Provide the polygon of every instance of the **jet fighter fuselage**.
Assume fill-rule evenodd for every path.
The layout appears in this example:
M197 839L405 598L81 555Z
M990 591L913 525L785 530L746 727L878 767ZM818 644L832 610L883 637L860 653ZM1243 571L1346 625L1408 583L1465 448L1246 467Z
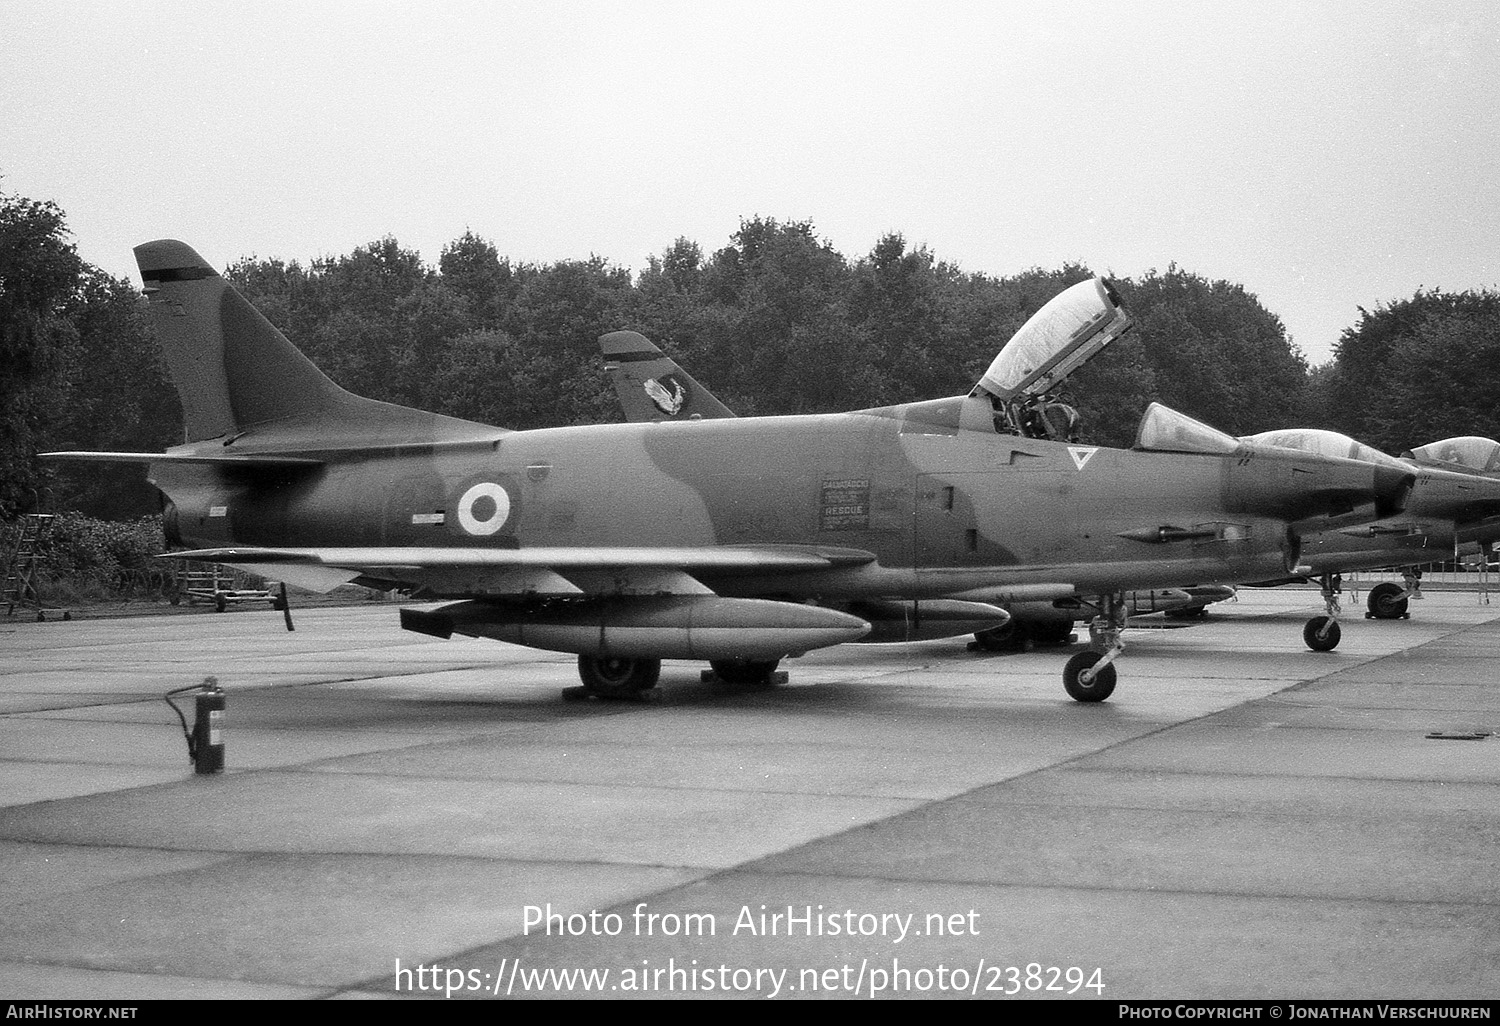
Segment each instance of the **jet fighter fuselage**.
M962 399L846 414L578 427L497 433L469 441L410 442L394 452L298 449L317 464L261 467L155 463L150 479L172 500L175 540L190 547L485 549L507 550L795 546L838 553L828 568L791 577L775 566L698 572L717 593L847 597L886 593L913 597L1048 589L1067 593L1235 580L1285 571L1292 549L1284 511L1297 507L1311 472L1290 461L1075 446L994 433L982 399ZM434 596L472 593L473 581L454 581L452 572L412 566L390 571L392 580ZM214 455L259 455L252 432ZM1332 464L1318 469L1332 478L1352 471ZM979 429L960 428L966 406ZM1374 487L1369 473L1346 487Z
M439 636L462 633L579 654L584 685L600 693L650 688L663 658L708 658L721 672L761 679L779 657L867 636L890 640L951 636L1006 622L1001 600L1118 594L1123 589L1238 581L1281 575L1296 561L1300 532L1385 517L1401 509L1413 475L1401 469L1241 442L1159 405L1146 412L1133 450L1078 445L1025 433L1048 383L1128 329L1130 319L1102 278L1070 287L1029 320L969 395L840 414L569 427L515 432L357 397L335 385L191 248L168 239L136 248L168 366L183 401L188 444L165 453L60 453L55 458L139 462L168 500L166 528L180 558L239 565L292 584L325 590L350 581L451 602L402 612L403 627ZM1117 630L1108 652L1076 657L1064 678L1074 698L1097 702L1112 689ZM689 401L679 381L655 397L673 410ZM1110 600L1112 622L1123 623L1123 600Z

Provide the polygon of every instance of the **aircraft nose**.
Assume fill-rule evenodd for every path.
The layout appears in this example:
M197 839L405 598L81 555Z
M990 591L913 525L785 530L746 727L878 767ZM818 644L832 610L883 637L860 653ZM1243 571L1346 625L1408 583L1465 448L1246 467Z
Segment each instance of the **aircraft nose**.
M1381 516L1390 516L1402 512L1405 508L1415 483L1415 475L1395 467L1375 466L1374 488L1376 499L1376 507Z

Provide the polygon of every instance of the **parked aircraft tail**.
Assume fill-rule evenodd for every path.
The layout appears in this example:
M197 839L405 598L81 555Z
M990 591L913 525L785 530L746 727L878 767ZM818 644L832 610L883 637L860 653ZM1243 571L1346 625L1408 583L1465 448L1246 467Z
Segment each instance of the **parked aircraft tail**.
M644 336L635 331L615 331L600 337L600 347L627 421L633 422L728 418L736 416L677 364Z
M360 397L336 385L192 248L175 240L157 240L134 248L170 375L182 399L187 442L226 437L226 444L249 432L253 441L294 446L352 446L471 437L480 431L493 437L497 429Z

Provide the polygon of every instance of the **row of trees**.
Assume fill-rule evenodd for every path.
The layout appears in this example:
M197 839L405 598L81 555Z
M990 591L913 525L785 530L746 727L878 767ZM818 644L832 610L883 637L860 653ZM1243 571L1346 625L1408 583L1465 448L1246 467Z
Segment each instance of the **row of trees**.
M156 510L156 501L139 468L98 468L57 483L56 469L37 462L36 452L66 448L148 451L181 441L181 405L167 381L139 288L83 262L69 240L63 212L53 203L0 194L0 518L41 506L90 509L107 516L132 516Z
M754 218L709 256L691 240L679 239L636 274L598 257L544 264L512 263L490 242L468 232L444 248L435 268L390 237L311 264L248 257L227 268L226 275L332 378L358 394L514 428L619 420L595 346L599 334L625 327L646 333L741 415L844 410L966 392L1012 333L1047 299L1092 272L1078 263L998 277L967 272L890 233L859 259L846 258L807 223ZM1332 426L1394 451L1453 433L1500 433L1500 365L1494 360L1500 301L1493 293L1423 293L1367 314L1343 335L1333 364L1310 371L1277 318L1241 287L1174 267L1116 281L1139 327L1077 375L1070 387L1094 442L1129 446L1141 410L1155 399L1237 434L1290 425ZM0 196L0 514L32 507L47 489L49 506L135 516L156 502L137 468L77 474L40 467L33 454L51 448L161 449L180 440L180 405L163 373L143 304L134 284L111 278L79 260L55 204Z
M679 239L636 276L599 258L546 265L512 264L487 242L468 233L444 249L436 269L390 238L311 265L248 258L229 268L229 277L338 382L362 394L516 428L619 419L598 363L596 337L623 326L643 331L742 415L823 412L938 397L968 390L1016 328L1048 298L1092 272L1077 263L1000 278L964 272L891 233L865 257L850 262L805 223L754 219L708 258L693 241ZM1306 365L1289 344L1280 322L1241 288L1173 268L1118 283L1142 326L1076 383L1100 441L1127 445L1142 407L1157 398L1235 430L1299 420L1305 411Z
M1412 298L1393 301L1371 311L1361 310L1360 323L1342 333L1332 365L1314 375L1313 390L1330 424L1392 454L1447 437L1470 434L1500 439L1500 293L1488 290L1447 293L1435 290L1419 290Z

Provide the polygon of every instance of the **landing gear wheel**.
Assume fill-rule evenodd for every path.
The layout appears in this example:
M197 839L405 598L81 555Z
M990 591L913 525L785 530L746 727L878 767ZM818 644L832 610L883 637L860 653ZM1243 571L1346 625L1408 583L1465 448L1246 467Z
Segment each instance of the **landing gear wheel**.
M1063 645L1069 643L1074 633L1074 625L1072 621L1065 622L1045 622L1033 625L1030 629L1030 634L1033 641L1038 644L1049 645Z
M1331 651L1338 646L1341 636L1341 630L1338 623L1327 616L1317 616L1310 619L1304 627L1303 638L1308 647L1314 651ZM1327 629L1325 634L1325 624Z
M753 660L710 660L709 665L723 682L736 685L766 685L770 682L780 660L757 661Z
M588 691L597 695L611 697L629 696L654 687L658 681L661 665L660 659L646 658L621 658L580 655L578 662L580 678Z
M1103 667L1089 683L1085 684L1080 679L1081 673L1104 658L1103 654L1091 650L1075 654L1068 660L1064 670L1064 686L1069 696L1079 702L1096 703L1107 699L1113 692L1116 682L1116 674L1113 664Z
M1000 626L976 632L974 637L979 649L986 651L1020 651L1024 649L1028 639L1025 625L1012 620Z
M1374 586L1369 592L1367 598L1367 608L1374 619L1399 619L1407 614L1408 600L1403 595L1402 587L1393 583L1387 582Z

